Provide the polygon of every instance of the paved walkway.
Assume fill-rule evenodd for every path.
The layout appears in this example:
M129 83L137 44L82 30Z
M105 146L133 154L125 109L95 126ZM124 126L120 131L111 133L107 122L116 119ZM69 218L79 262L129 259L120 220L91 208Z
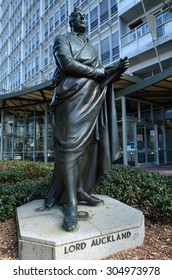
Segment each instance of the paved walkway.
M157 172L161 174L162 175L172 175L172 164L161 164L163 165L148 166L144 168L147 170Z

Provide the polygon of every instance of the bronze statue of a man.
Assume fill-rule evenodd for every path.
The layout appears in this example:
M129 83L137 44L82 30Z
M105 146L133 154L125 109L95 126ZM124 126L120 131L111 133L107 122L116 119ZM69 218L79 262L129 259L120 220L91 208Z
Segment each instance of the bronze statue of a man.
M56 66L54 77L55 86L54 95L51 104L51 114L54 139L54 157L55 161L53 173L48 192L45 198L45 206L50 207L55 203L65 206L65 213L63 222L63 226L66 231L73 231L77 229L78 221L77 213L78 203L83 202L93 206L98 204L102 201L91 194L94 186L97 180L103 177L104 173L111 169L111 163L118 158L119 154L118 145L118 138L114 96L112 92L112 82L118 79L127 68L127 59L121 60L115 65L107 68L103 67L98 57L97 51L93 47L88 39L84 35L86 28L86 17L81 9L75 8L70 17L70 22L71 31L65 35L59 35L55 38L53 46L53 53L55 58Z

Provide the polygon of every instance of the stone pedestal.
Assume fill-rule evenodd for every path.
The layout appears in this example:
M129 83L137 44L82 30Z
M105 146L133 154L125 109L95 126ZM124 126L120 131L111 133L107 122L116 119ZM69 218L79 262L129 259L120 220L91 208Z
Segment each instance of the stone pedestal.
M79 205L79 211L86 211L89 213L89 217L87 221L79 221L79 229L75 232L67 232L62 228L62 224L64 216L62 211L63 210L56 206L52 207L51 210L41 212L35 211L39 207L43 206L43 200L36 200L17 208L18 233L19 249L19 258L23 260L81 260L102 259L120 251L128 249L142 244L144 239L144 216L141 212L118 201L107 196L103 196L97 195L97 196L105 201L101 205L93 207L85 205Z

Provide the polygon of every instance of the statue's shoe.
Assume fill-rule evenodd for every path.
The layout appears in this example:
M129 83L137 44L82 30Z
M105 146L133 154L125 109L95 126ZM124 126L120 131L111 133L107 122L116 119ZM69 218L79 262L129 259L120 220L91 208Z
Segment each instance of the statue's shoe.
M78 229L78 223L77 212L75 207L73 207L69 208L71 207L68 208L63 221L63 227L66 231L70 232L75 231Z
M94 196L90 195L87 193L83 191L82 192L78 192L77 195L78 202L82 202L82 201L86 202L91 206L96 206L98 204L103 202L104 201Z

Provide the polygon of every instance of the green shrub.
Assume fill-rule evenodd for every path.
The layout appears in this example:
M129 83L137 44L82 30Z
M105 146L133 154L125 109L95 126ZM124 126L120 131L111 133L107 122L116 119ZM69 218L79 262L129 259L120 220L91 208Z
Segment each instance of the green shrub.
M159 175L158 173L150 172L143 169L135 168L122 165L115 165L111 171L106 175L104 181L95 187L94 193L107 195L136 208L141 210L147 219L149 219L153 222L170 223L172 216L172 177ZM16 207L33 200L38 199L42 199L47 191L52 173L53 168L53 164L36 163L24 161L2 161L0 164L0 220L5 220L14 216Z
M14 194L13 193L12 188L9 184L8 186L1 186L0 189L0 220L2 220L4 221L9 218L13 216L15 209L16 203L16 199Z
M50 181L50 176L47 176L47 178L43 178L38 180L34 180L28 179L22 182L19 182L11 186L11 185L7 184L3 185L0 189L0 220L5 220L15 215L15 211L16 207L17 207L24 204L36 199L40 199L44 198L46 191L47 193L49 183Z
M0 220L5 220L14 216L16 207L33 200L38 199L44 198L46 192L48 188L53 168L52 164L48 164L18 161L5 161L0 163Z
M41 177L39 176L41 176L45 177L47 173L49 173L52 169L52 164L36 163L28 161L0 161L0 184L9 183L13 184L17 182L22 182L23 180L30 179L36 179Z
M106 175L104 181L95 187L94 193L107 195L136 208L140 209L144 213L145 217L153 222L167 223L171 222L172 214L172 176L163 176L157 173L147 171L143 169L137 168L121 165L115 165L111 171Z

